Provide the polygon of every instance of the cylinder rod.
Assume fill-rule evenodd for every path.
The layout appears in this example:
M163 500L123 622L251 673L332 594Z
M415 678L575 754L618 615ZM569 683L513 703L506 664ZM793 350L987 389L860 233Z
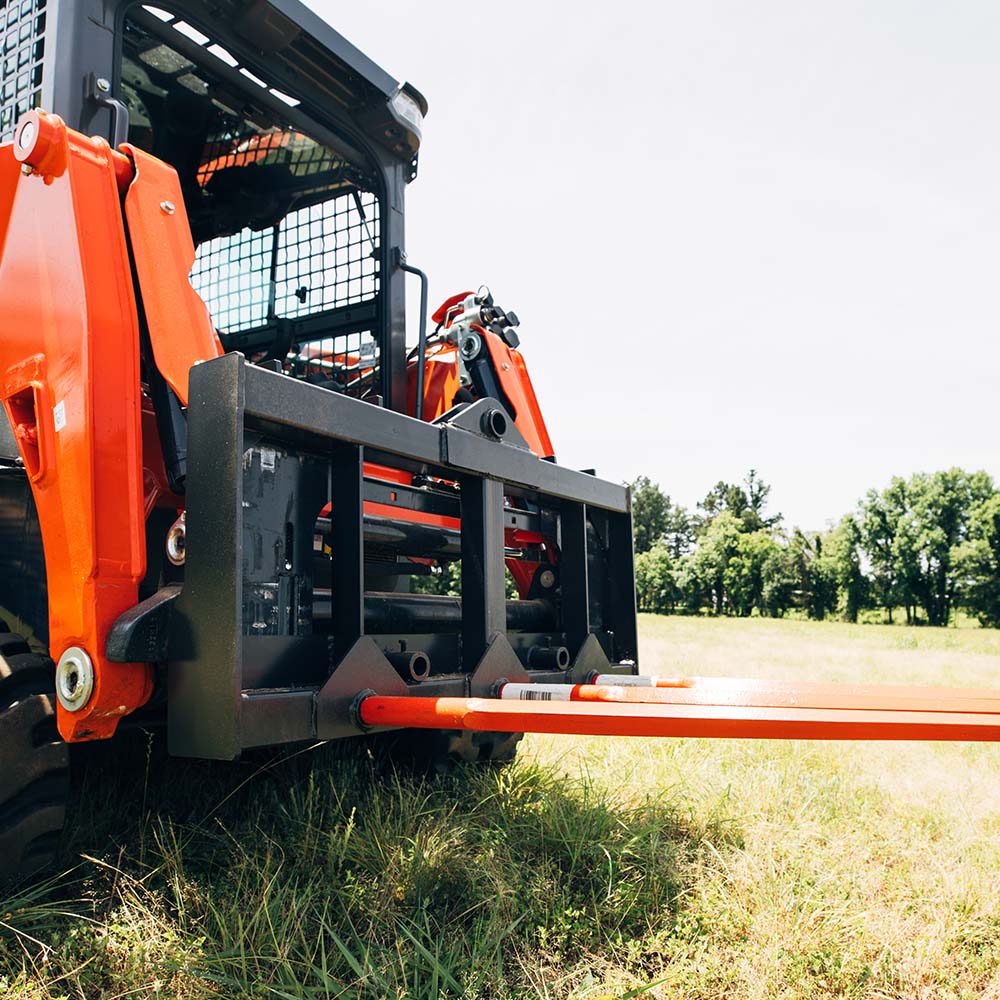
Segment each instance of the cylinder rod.
M463 614L461 598L444 596L377 592L367 592L364 599L365 631L372 634L438 633L459 632L462 626ZM556 628L556 612L551 602L539 599L507 601L507 631L512 632L550 632ZM320 621L329 619L332 613L333 595L327 591L317 596L313 604L313 618Z
M522 702L477 698L427 698L373 695L362 700L359 711L362 724L372 727L415 728L616 736L871 740L1000 741L1000 719L997 715L965 712L892 711L654 704L638 704L532 701Z

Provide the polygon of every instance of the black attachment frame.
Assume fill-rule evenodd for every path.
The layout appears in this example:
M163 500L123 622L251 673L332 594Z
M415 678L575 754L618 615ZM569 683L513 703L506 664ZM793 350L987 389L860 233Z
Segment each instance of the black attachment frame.
M627 488L540 459L522 446L489 436L469 407L451 421L429 424L250 365L237 353L194 366L190 378L186 567L184 584L167 617L156 600L148 603L168 630L168 738L173 754L229 759L248 747L351 735L361 731L349 708L360 690L433 696L487 694L501 678L577 682L593 671L633 673L637 668L630 502ZM364 503L398 496L400 525L417 510L461 512L462 599L365 592L365 533L373 531ZM506 601L504 528L525 522L520 508L550 511L560 536L562 584L553 598ZM386 654L420 650L432 664L428 679L405 682ZM330 555L331 597L326 615L314 592L314 561L319 540ZM403 470L428 486L397 489L374 475L372 465ZM118 650L142 645L143 623L132 612L121 623L134 636L131 647L119 636ZM587 583L599 578L605 596L595 625L592 607L598 591ZM316 536L317 527L327 503L331 506L327 535ZM565 661L564 646L572 657L568 669L552 669Z

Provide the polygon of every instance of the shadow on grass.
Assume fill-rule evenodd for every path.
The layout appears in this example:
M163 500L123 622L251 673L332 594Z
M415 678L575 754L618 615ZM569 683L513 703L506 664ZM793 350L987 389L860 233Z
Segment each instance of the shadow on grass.
M167 758L160 740L134 732L111 744L84 750L74 785L72 826L62 862L73 872L27 895L0 932L0 985L33 979L39 990L22 996L107 996L158 984L168 996L387 997L523 995L543 971L572 968L584 955L622 952L633 939L672 928L688 865L704 832L686 827L667 798L635 804L583 778L568 780L526 761L500 768L468 767L448 776L424 779L396 769L376 744L354 741L306 749L284 759L259 755L230 765Z

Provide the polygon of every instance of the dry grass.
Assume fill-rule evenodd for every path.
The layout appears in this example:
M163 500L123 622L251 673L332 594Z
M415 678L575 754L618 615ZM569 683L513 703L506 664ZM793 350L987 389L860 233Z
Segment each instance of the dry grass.
M87 805L66 856L88 854L75 874L0 907L0 994L19 999L142 997L608 997L639 990L661 998L1000 998L1000 746L528 738L516 766L423 784L395 774L357 746L328 749L259 772L250 764L231 769L149 758L126 772L96 772L80 797ZM663 672L996 686L1000 665L1000 633L976 630L936 630L781 621L645 618L642 624L644 669Z

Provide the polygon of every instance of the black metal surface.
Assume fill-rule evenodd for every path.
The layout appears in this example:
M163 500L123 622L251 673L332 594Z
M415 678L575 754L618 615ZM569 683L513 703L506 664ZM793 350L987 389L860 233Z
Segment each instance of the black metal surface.
M398 652L385 652L386 658L398 672L404 681L411 682L421 682L429 676L430 670L430 661L426 653L419 651L402 651Z
M603 623L605 630L614 636L614 655L616 659L636 661L638 657L637 612L634 579L634 556L632 519L630 508L622 517L610 517L605 512L598 515L603 523L607 560L605 578L606 597L603 603L607 614Z
M463 598L431 595L368 593L365 598L365 632L403 635L445 632L462 632L464 648L469 648L473 634L462 626L477 617L481 624L474 634L488 637L493 631L530 632L547 632L556 630L557 619L552 603L541 600L506 600L503 591L503 560L501 554L499 567L500 585L500 600L504 607L485 620L481 603L469 592L477 590L473 583L468 589L463 581ZM486 643L483 638L478 655L482 656Z
M428 278L425 272L407 263L405 256L400 253L397 258L400 267L404 272L416 275L420 282L420 299L418 323L417 370L417 377L415 399L415 417L419 420L423 420L423 412L425 389L427 334L428 289L429 283Z
M366 545L374 546L403 555L426 556L448 555L458 557L461 552L460 532L452 529L367 515L364 522L364 539ZM459 517L458 507L453 511L448 511L449 516ZM371 500L371 494L366 490L367 498Z
M36 508L28 479L23 469L0 464L0 607L19 622L23 630L36 638L43 648L48 645L48 615L46 573L42 543ZM0 428L8 425L4 411L0 410Z
M106 80L99 81L95 76L91 75L87 81L86 89L87 97L99 107L108 109L111 114L111 146L116 149L128 140L130 116L128 109L123 102L114 97L110 96L110 89Z
M20 454L14 438L13 430L6 415L6 410L0 410L0 463L13 465L20 460Z
M618 512L628 511L627 491L622 486L542 460L530 452L445 424L431 425L291 380L255 366L247 366L245 374L247 389L246 423L263 434L274 434L305 449L323 449L325 440L336 440L365 445L367 461L384 463L414 472L435 474L453 479L464 472L493 477L512 487L520 487Z
M330 117L338 118L368 132L384 151L411 168L419 145L419 136L392 115L372 116L373 107L384 107L401 85L298 0L266 0L250 4L235 0L174 0L156 5L203 32L214 33L240 67L255 73L273 88L296 97ZM5 26L15 30L18 47L28 48L27 62L17 60L21 70L43 59L46 72L52 71L55 81L43 80L42 89L54 94L59 107L48 105L75 127L95 127L96 104L88 99L83 83L88 74L117 83L113 57L116 33L126 10L134 5L127 0L105 3L94 0L22 0L5 6ZM25 89L30 102L39 86L33 79ZM20 27L32 26L30 35L21 39ZM45 41L44 52L34 48L39 39ZM3 127L12 129L16 122L3 119ZM107 111L101 110L101 124L108 122ZM417 93L418 102L426 112L426 101ZM395 133L386 136L387 124Z
M462 561L461 568L462 600L462 667L470 673L483 657L490 642L496 634L505 634L507 630L507 607L505 595L503 517L503 484L497 480L463 477L460 481L462 505Z
M166 661L169 654L170 623L173 613L173 606L180 594L181 586L175 584L163 588L121 616L114 624L109 634L105 651L107 658L113 662L157 663Z
M475 435L493 440L501 440L508 445L530 453L530 446L513 421L506 416L505 411L498 407L495 398L487 397L472 403L462 403L435 420L435 424L467 431Z
M480 427L434 426L249 365L237 354L196 365L190 375L188 523L186 581L171 624L169 710L172 752L229 758L250 745L358 732L348 710L348 688L368 676L401 678L392 661L411 663L414 651L426 654L428 679L411 683L461 695L474 677L524 675L543 666L554 680L566 676L569 653L590 667L618 657L617 635L609 629L587 637L588 579L609 565L625 575L619 590L631 588L631 547L612 559L605 550L593 571L590 537L599 535L605 548L629 527L626 489L558 466L489 436ZM419 512L423 501L461 519L462 599L365 591L365 564L392 542L422 559L454 547L454 530L404 522L408 511ZM506 600L504 565L520 551L505 548L505 528L559 526L565 554L561 577L574 580L553 600ZM424 487L365 481L364 468L372 461L412 471ZM364 517L364 502L374 497L380 502L401 500L400 519ZM606 614L629 642L623 600ZM556 484L559 490L540 490L538 483ZM456 468L448 459L457 453L463 460Z
M333 590L336 595L332 608L332 617L335 640L334 652L342 657L365 632L363 507L364 503L364 461L362 447L342 444L335 446L331 467L332 572Z
M586 504L565 504L560 522L560 570L562 617L571 647L575 653L590 634L590 591L588 573L588 542Z
M240 730L244 594L243 581L243 534L240 514L244 504L243 443L244 380L234 376L243 359L228 357L192 369L189 405L188 471L185 581L171 622L168 700L168 744L172 753L226 759L236 758L243 746Z

